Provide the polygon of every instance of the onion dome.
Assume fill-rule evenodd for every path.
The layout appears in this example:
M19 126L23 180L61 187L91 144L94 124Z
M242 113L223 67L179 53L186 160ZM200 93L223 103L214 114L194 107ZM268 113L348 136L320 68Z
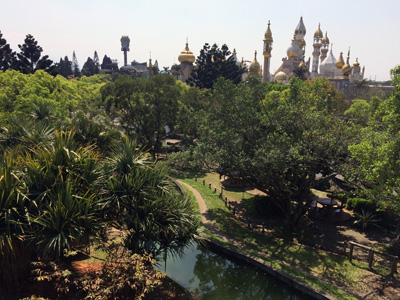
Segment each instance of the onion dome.
M344 62L343 56L343 52L341 52L339 57L337 61L336 60L336 65L337 69L342 69L345 63Z
M349 50L347 59L346 63L342 68L342 75L346 77L349 76L352 70L352 68L349 63L350 54L350 50Z
M358 58L356 58L356 62L353 63L353 68L356 69L360 69L360 65L358 61Z
M321 62L320 67L320 74L323 76L328 77L332 77L334 76L337 69L336 66L336 60L333 54L332 48L327 57Z
M188 42L186 42L186 46L184 50L182 51L178 57L178 61L181 63L189 63L193 64L195 61L195 57L192 51L191 52L188 46Z
M265 31L264 41L273 41L272 34L270 27L270 21L268 21L268 26L266 32Z
M276 81L280 83L287 80L287 74L282 71L281 71L277 73L274 78L275 80Z
M288 47L287 52L287 56L289 60L296 60L301 56L302 52L295 38L293 38L292 41L291 45Z
M314 34L314 38L318 39L322 39L323 37L323 33L321 29L320 28L320 23L317 30Z
M330 43L329 38L327 36L327 31L326 33L322 40L322 44L325 45L329 45Z
M256 75L261 75L261 66L258 62L256 57L257 53L257 51L255 51L255 55L254 59L251 63L249 69L250 73Z

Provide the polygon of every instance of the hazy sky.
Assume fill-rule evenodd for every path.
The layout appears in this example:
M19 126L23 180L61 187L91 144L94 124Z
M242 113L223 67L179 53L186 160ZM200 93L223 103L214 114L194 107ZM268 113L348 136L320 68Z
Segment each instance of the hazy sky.
M101 61L105 54L118 61L120 66L123 62L120 40L122 35L128 35L131 41L128 62L135 60L141 62L148 61L150 52L153 60L158 60L160 68L171 65L178 62L177 57L184 48L187 36L189 40L189 47L197 57L204 43L227 44L230 50L237 49L238 59L253 60L255 49L259 53L258 60L262 65L262 41L269 19L274 41L271 62L271 73L279 67L293 36L294 30L302 15L306 29L306 58L312 56L312 38L320 23L323 32L327 31L336 59L342 50L347 56L348 47L351 47L351 64L358 56L361 66L366 65L366 79L389 80L389 70L400 63L400 0L352 0L320 1L308 0L299 1L285 0L275 1L263 0L231 1L211 0L150 0L146 1L130 0L35 0L0 0L0 30L14 51L19 51L18 44L22 44L27 34L33 35L46 54L56 61L65 56L71 58L74 49L80 66L97 51Z

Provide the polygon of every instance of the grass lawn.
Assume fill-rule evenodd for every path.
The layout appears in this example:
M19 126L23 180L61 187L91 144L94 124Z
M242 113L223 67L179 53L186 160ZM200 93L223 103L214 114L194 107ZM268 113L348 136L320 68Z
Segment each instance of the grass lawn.
M214 189L209 189L207 184L211 182L215 187L219 182L219 174L204 174L204 177L197 176L197 182L194 176L182 179L200 192L205 201L212 219L216 222L220 230L224 232L228 237L237 241L242 245L239 250L260 258L278 269L307 283L308 284L340 299L358 299L341 289L346 287L350 290L362 293L364 289L363 279L368 273L368 264L354 261L351 264L346 257L322 251L296 243L291 242L296 238L296 234L292 234L292 240L289 236L285 236L285 239L276 237L258 232L248 230L245 224L237 220L218 197L219 192L214 193ZM240 200L243 197L241 191L227 193L229 197ZM217 238L207 231L205 232L210 238ZM206 185L202 184L203 179L206 179ZM239 247L229 244L232 247L237 248ZM227 243L221 240L219 242ZM324 281L318 278L324 278Z

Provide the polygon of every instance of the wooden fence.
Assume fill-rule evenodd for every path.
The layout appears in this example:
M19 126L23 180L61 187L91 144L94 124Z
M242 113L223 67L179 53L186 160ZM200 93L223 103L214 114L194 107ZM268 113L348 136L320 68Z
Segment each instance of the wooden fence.
M352 261L353 257L353 255L354 247L358 247L368 251L368 260L369 268L372 268L373 263L374 259L374 254L378 254L387 258L391 261L390 272L390 276L393 276L394 273L397 273L397 267L399 259L399 257L397 256L390 255L374 249L370 247L350 241L349 244L350 249L349 252L349 260Z

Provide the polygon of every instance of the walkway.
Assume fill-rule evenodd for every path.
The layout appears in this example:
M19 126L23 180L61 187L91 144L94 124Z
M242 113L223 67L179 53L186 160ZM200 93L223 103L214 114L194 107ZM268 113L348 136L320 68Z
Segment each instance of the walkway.
M266 262L258 258L238 251L238 250L230 248L215 241L211 241L220 247L225 248L232 254L237 257L240 256L244 257L249 262L258 267L262 264L266 269L263 270L292 286L294 286L305 293L312 294L315 298L318 294L318 299L336 300L336 298L321 291L317 290L282 272L271 266ZM201 216L201 220L207 230L215 236L241 249L247 248L246 246L235 240L226 236L218 227L214 221L210 219L205 201L198 191L190 185L180 180L176 180L179 184L188 188L194 195L199 205ZM260 255L270 257L270 255L259 251L255 249L250 249ZM296 266L283 261L280 262L295 268ZM310 270L301 270L310 274ZM317 273L313 276L319 277ZM251 259L254 263L250 262Z

